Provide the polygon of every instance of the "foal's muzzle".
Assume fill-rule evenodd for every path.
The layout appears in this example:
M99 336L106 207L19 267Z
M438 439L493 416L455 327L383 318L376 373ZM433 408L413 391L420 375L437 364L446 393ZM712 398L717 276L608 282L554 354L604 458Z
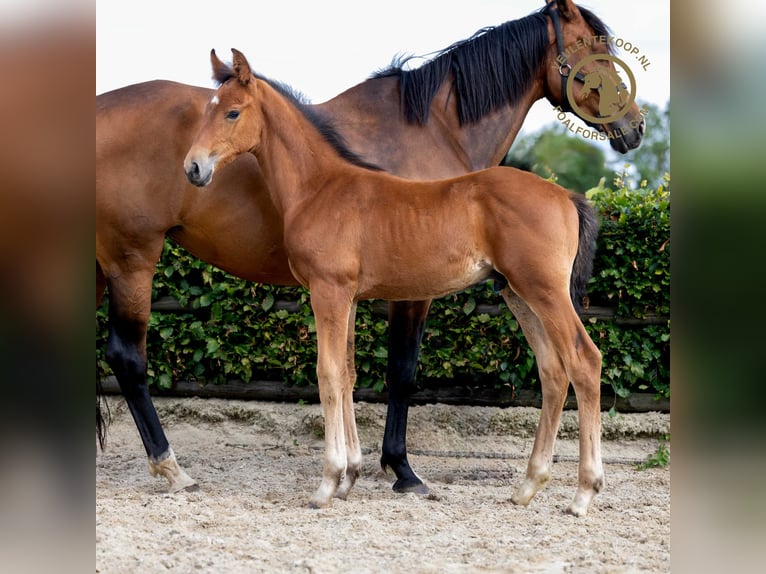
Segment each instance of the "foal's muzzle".
M203 167L196 161L186 161L184 167L187 179L192 184L199 187L203 187L209 184L212 179L213 169L208 167Z

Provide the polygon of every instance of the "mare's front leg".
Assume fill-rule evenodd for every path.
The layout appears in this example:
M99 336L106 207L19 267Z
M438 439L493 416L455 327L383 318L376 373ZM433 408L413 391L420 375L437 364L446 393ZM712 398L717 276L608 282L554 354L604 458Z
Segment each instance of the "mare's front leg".
M322 479L319 487L310 499L309 506L313 508L328 507L346 476L347 466L346 424L352 425L356 435L353 404L350 409L351 420L346 423L345 419L350 413L344 413L346 403L352 401L345 394L353 392L348 387L347 345L349 337L348 333L352 305L352 294L332 283L313 284L309 286L312 309L315 317L317 337L317 375L320 399L325 425L325 447ZM358 472L358 466L353 472Z
M402 301L389 303L389 344L388 348L387 385L389 394L386 421L382 447L381 466L384 470L389 467L393 470L397 478L393 486L393 491L401 493L413 492L420 494L428 494L428 488L412 469L407 459L406 438L408 416L409 400L414 388L418 357L431 300L414 302Z
M106 358L115 375L138 430L148 457L149 469L152 476L163 476L168 482L170 492L197 488L196 482L178 465L175 455L168 442L149 394L146 378L146 335L151 303L151 286L153 275L153 268L132 272L115 272L107 281L109 292L109 330L106 353Z

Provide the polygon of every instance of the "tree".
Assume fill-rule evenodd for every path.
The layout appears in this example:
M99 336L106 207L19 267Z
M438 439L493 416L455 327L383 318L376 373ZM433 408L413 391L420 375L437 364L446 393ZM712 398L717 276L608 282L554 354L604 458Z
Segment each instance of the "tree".
M554 124L528 136L520 138L504 159L503 164L534 172L543 177L548 178L555 174L557 182L565 188L582 193L591 188L604 176L611 182L613 174L611 169L606 167L605 153L591 142L582 138L569 135L563 125Z
M631 151L624 155L617 156L610 162L615 172L622 172L625 164L632 164L632 168L628 173L637 177L637 184L643 180L647 181L649 187L656 187L663 183L664 174L670 172L670 110L668 101L665 106L664 110L653 104L642 104L641 108L648 111L645 115L646 130L642 144L636 149Z

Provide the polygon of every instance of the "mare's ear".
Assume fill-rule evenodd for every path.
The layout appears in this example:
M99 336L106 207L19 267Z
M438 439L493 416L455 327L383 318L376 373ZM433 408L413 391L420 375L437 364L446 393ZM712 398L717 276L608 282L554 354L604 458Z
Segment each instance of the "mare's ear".
M239 51L233 48L231 49L233 56L233 68L238 81L243 85L247 85L252 78L252 74L251 69L244 55Z
M561 17L567 20L572 20L578 16L579 11L577 7L572 0L557 0L557 9Z
M220 60L217 56L214 49L210 52L210 57L213 70L213 79L219 84L223 84L229 79L235 76L234 71L227 65Z

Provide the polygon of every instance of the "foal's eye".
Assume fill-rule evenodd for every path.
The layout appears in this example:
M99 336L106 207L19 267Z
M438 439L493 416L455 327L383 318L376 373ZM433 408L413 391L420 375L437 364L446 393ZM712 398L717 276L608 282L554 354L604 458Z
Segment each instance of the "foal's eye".
M230 111L226 113L225 118L230 120L234 120L238 118L240 114L241 113L237 110L230 110Z

